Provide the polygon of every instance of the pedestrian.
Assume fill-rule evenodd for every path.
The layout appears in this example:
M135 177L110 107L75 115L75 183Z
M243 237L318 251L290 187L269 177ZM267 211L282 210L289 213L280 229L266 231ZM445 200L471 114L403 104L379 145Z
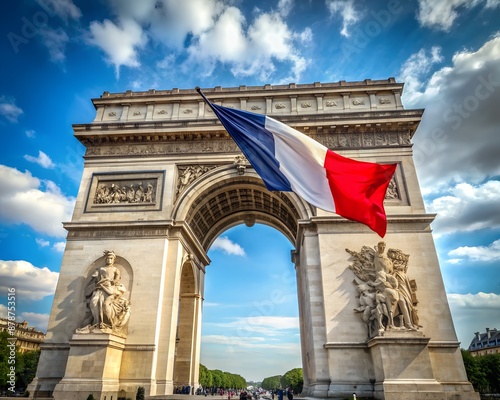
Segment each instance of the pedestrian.
M293 400L293 389L290 387L289 386L287 393L288 400Z

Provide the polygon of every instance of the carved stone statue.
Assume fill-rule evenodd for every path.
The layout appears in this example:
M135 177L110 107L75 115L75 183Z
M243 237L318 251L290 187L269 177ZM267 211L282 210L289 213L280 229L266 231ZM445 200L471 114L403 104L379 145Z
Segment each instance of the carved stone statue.
M115 252L106 250L104 253L106 261L105 266L99 268L92 274L92 278L85 289L85 293L88 309L81 328L77 329L76 333L89 333L97 330L103 332L112 332L120 335L124 335L127 322L130 316L130 302L123 296L126 292L126 288L121 282L121 276L120 269L114 264L116 257Z
M189 185L196 179L212 169L216 167L214 166L190 165L183 169L179 168L179 176L177 184L176 199L186 188Z
M357 277L353 282L356 286L359 306L353 310L360 313L362 320L366 323L369 337L381 335L387 330L399 330L414 331L420 328L417 310L416 286L415 281L410 281L407 274L409 256L398 249L389 249L385 254L386 242L379 242L375 248L363 246L360 252L345 249L351 256L352 263L349 267Z

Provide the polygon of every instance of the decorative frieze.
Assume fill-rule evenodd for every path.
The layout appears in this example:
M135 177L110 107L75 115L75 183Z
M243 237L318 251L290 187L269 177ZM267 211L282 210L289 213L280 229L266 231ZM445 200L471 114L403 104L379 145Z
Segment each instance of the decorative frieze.
M149 170L143 173L98 174L93 174L86 203L86 212L108 212L111 210L129 211L146 210L159 210L162 190L164 173L159 171L150 172Z

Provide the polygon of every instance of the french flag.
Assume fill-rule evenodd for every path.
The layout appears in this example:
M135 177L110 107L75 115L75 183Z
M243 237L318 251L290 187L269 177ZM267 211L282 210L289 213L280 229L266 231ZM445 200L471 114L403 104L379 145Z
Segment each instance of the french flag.
M384 238L387 227L386 215L383 204L387 188L396 169L397 164L381 164L358 161L344 157L332 151L318 142L286 125L264 115L228 108L211 103L197 86L196 89L209 105L270 191L292 191L313 205L326 211L333 212L345 218L365 224L380 236Z

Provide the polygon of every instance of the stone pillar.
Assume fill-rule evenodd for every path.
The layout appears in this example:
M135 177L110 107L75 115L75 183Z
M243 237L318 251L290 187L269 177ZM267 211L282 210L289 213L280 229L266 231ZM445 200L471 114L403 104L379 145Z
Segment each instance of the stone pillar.
M119 391L119 377L123 350L125 346L125 338L113 334L101 333L93 333L91 334L74 334L70 342L70 349L64 378L56 386L53 393L54 400L65 400L69 399L84 400L91 394L97 399L117 400Z
M303 362L304 376L309 376L309 381L304 383L302 396L321 397L327 397L330 380L327 353L324 347L326 340L326 329L323 290L321 268L321 257L319 252L318 235L314 226L308 226L303 230L302 244L299 255L299 264L297 268L298 293L299 299L299 309Z
M192 377L192 370L194 366L192 365L195 348L194 348L196 341L195 333L196 309L198 295L191 293L181 295L179 307L179 318L177 336L178 341L176 351L176 356L174 378L174 385L185 386L193 386Z

